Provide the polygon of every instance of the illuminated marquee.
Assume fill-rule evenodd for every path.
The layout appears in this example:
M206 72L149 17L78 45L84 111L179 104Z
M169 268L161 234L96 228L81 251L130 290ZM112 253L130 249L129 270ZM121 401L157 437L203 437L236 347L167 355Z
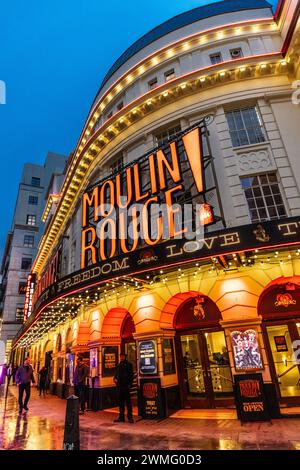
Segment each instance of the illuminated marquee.
M186 234L187 228L184 223L179 228L175 221L180 205L190 203L194 208L195 203L202 207L201 217L204 225L214 222L211 206L205 201L206 185L204 174L211 158L207 141L207 133L204 121L199 125L185 132L168 144L148 154L125 168L119 173L98 183L87 190L83 196L82 205L82 248L81 269L85 268L91 265L95 265L117 256L121 256L136 251L141 245L140 233L143 232L143 247L158 245L163 239L163 232L167 226L167 240ZM167 209L165 218L160 212L154 217L149 217L149 210L153 204L163 204ZM128 234L128 227L129 223L132 229L130 238ZM110 234L109 240L105 235L108 230Z

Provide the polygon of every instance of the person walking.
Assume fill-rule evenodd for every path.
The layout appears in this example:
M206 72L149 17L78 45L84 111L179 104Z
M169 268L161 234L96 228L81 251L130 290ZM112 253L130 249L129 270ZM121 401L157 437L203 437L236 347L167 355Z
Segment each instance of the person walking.
M21 414L23 410L28 411L28 403L30 398L31 386L31 382L35 383L32 366L30 364L30 360L28 356L24 361L24 365L20 367L17 371L16 376L16 382L19 387L19 414ZM25 392L25 399L23 404L23 400L24 390Z
M39 372L39 396L41 396L43 392L43 396L45 397L46 396L46 392L48 373L48 369L44 366Z
M7 376L7 384L9 387L11 379L12 378L13 370L12 364L9 364L9 365L6 372Z
M87 377L89 373L89 369L88 368L84 363L82 357L79 356L77 360L77 365L74 372L73 382L75 395L78 396L80 403L80 414L84 414L85 408L85 382Z
M116 372L114 377L114 381L117 387L119 403L119 417L113 422L125 422L125 404L126 402L127 411L128 423L134 423L132 412L132 405L130 393L130 389L132 386L134 378L133 368L131 363L127 361L127 355L121 352L120 357L120 362L117 367Z

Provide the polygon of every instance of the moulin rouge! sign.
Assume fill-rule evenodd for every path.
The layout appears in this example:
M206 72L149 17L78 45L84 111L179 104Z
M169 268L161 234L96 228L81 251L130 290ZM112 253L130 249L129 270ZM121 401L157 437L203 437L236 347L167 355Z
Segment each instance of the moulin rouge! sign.
M198 198L200 223L205 226L213 221L212 210L205 200L204 162L205 158L203 154L203 132L200 126L188 131L163 148L157 150L128 166L122 171L114 176L103 181L87 190L83 196L82 207L82 245L81 268L99 264L117 256L127 255L136 251L139 247L142 239L144 247L152 247L167 239L184 236L188 229L182 221L178 223L178 217L182 203L188 201L188 195L193 202Z

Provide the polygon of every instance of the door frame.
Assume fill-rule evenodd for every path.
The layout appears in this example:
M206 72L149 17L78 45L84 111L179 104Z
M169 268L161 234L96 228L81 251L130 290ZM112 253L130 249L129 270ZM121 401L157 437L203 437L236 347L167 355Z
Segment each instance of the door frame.
M212 409L219 407L227 407L235 404L234 396L228 397L216 398L213 389L213 385L211 377L207 345L205 339L205 333L223 332L225 340L226 342L225 330L219 326L213 326L200 329L177 330L175 336L175 347L177 363L179 389L180 393L180 402L182 408L203 409L207 408ZM206 395L206 397L194 398L188 397L188 394L186 386L186 376L183 362L183 358L181 342L181 336L185 335L197 335L199 345L201 364L204 371L204 380Z
M291 341L300 340L300 335L297 328L296 323L300 322L300 319L290 318L284 318L280 320L264 320L262 324L262 329L264 342L268 359L271 377L276 389L277 397L280 405L293 405L300 404L300 394L296 397L282 397L275 366L273 356L272 350L267 330L267 327L274 326L287 325L290 335ZM300 365L298 365L299 372L300 374Z

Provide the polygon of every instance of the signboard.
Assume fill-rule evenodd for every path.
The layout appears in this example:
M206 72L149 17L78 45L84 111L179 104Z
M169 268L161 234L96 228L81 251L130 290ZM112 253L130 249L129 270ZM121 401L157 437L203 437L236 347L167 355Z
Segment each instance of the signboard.
M239 419L243 422L264 421L269 421L270 417L267 409L262 374L246 374L244 375L235 375L236 397L237 411Z
M206 224L211 224L214 220L212 208L205 200L206 187L215 187L212 191L217 192L216 185L211 184L214 173L208 174L211 169L212 157L208 152L209 146L203 144L208 137L205 120L174 137L173 141L155 149L126 167L116 174L106 178L92 186L83 194L82 205L82 247L81 267L86 268L111 259L118 256L133 253L142 245L150 247L160 244L163 240L172 239L187 232L187 219L178 221L179 206L173 207L181 196L183 199L188 191L191 201L185 200L186 204L199 215L199 220L204 220ZM193 207L192 200L197 199L198 209ZM153 205L159 208L154 216Z
M145 419L161 419L165 417L165 412L162 398L161 383L160 378L150 378L146 379L142 378L140 381L140 394L141 412L141 416Z
M29 318L32 313L33 307L33 298L35 290L36 282L36 275L32 273L28 275L25 293L24 314L24 320L25 322Z
M242 328L238 330L231 331L230 335L231 339L233 355L235 363L235 367L236 371L254 371L263 370L264 368L258 338L258 332L256 328Z
M86 268L62 278L38 294L34 293L34 313L36 313L48 303L76 290L86 289L91 285L134 273L137 274L143 271L154 269L158 270L171 264L199 260L223 255L227 253L275 247L299 243L300 231L300 217L296 217L278 221L271 221L258 224L264 227L265 237L263 238L257 235L257 223L232 229L221 230L207 233L202 240L188 241L184 239L175 239L164 242L151 248L141 249L124 256L117 257L112 260L105 261L96 266Z
M94 378L98 376L98 348L94 348L90 349L90 377Z
M162 341L162 351L163 363L164 375L168 375L177 373L176 372L175 362L174 347L174 343L173 338L163 338Z
M115 374L118 362L118 346L108 346L102 348L102 376L105 377L113 377Z
M144 341L139 342L139 371L141 375L151 375L157 373L157 361L156 342L152 340Z
M274 339L277 352L286 352L288 351L288 347L285 336L283 335L281 336L274 336Z

